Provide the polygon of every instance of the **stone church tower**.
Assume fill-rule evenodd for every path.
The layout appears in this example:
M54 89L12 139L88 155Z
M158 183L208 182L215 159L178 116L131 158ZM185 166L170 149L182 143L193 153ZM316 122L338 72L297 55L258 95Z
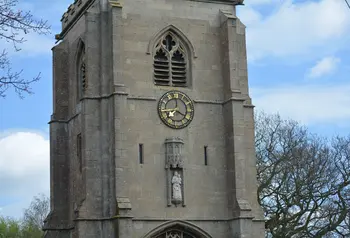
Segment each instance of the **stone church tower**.
M256 161L255 157L253 107L248 91L245 27L236 16L236 5L241 5L243 0L75 0L62 17L62 32L56 36L58 43L53 49L53 112L50 124L51 158L51 211L45 222L45 237L80 238L264 238L264 226L263 215L257 201Z

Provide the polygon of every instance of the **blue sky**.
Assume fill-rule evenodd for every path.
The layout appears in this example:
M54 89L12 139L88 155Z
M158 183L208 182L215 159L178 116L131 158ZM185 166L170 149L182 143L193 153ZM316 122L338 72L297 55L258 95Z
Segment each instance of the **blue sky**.
M247 42L250 92L257 110L263 110L270 113L279 112L283 117L295 119L306 125L314 132L327 136L336 134L347 135L349 131L350 110L348 108L350 101L349 65L350 11L343 0L249 0L245 0L245 6L238 7L238 15L247 27ZM52 61L51 48L54 44L54 34L60 33L60 20L62 14L73 0L48 1L44 0L20 0L20 8L32 11L36 15L48 20L52 28L52 34L47 36L27 35L27 41L22 47L22 51L16 53L10 52L14 69L24 69L23 77L33 77L41 71L42 79L33 86L34 95L27 96L24 100L19 99L12 91L8 91L7 97L0 100L0 214L19 217L34 195L41 193L49 194L49 157L48 124L52 110ZM4 47L11 51L10 45L0 44L0 50Z

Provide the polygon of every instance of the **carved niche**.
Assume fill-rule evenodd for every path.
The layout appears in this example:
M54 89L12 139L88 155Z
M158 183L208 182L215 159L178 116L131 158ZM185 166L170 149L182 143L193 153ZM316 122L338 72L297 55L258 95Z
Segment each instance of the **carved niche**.
M165 141L166 154L166 158L165 168L167 171L167 184L168 206L183 204L181 205L185 207L184 190L184 158L183 151L184 143L182 139L173 137L174 138L167 138Z

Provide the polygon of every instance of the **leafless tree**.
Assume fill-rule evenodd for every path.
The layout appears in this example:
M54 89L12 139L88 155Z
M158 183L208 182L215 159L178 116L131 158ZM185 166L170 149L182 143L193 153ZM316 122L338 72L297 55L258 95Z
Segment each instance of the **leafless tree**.
M23 223L28 226L35 227L39 229L43 228L44 222L44 221L49 212L50 208L50 202L48 197L42 194L34 197L29 207L25 210L23 219Z
M18 0L0 0L0 45L3 46L5 41L11 43L16 51L20 51L20 45L25 42L25 35L31 32L34 32L40 34L45 34L49 33L50 28L45 20L37 19L28 11L18 10ZM0 47L0 97L6 97L6 91L11 88L22 98L26 94L32 94L31 85L32 83L38 81L40 78L40 74L30 79L25 79L21 77L22 71L13 71L11 67L11 63L9 59L7 50Z
M292 120L284 120L278 115L268 115L260 112L256 117L256 135L257 165L259 185L258 189L259 201L263 208L265 213L267 237L297 238L301 237L305 238L310 237L316 238L331 237L350 237L349 215L350 207L350 137L334 137L331 141L312 134L304 127Z

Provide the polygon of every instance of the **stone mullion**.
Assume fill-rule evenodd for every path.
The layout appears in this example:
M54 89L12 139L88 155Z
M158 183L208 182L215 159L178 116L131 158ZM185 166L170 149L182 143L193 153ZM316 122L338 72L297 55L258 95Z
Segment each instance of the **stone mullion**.
M169 76L170 86L173 86L172 70L172 54L169 50L168 52L167 50L168 54L169 60L168 58L169 64Z

